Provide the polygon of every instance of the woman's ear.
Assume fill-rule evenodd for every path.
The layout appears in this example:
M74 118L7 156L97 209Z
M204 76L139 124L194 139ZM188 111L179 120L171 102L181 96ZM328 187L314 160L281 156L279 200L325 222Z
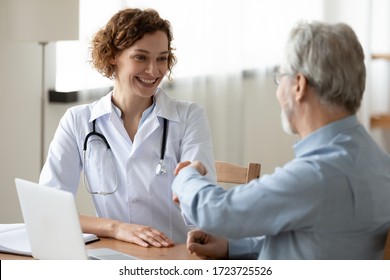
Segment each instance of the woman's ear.
M113 57L109 59L110 64L115 65L116 65L116 57Z

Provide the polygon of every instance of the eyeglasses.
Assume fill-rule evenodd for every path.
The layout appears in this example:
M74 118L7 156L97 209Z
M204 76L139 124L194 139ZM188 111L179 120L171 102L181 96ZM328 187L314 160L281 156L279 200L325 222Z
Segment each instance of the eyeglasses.
M290 75L286 73L280 73L279 71L275 71L273 74L274 82L276 85L279 85L281 81L281 78L285 76L286 76Z

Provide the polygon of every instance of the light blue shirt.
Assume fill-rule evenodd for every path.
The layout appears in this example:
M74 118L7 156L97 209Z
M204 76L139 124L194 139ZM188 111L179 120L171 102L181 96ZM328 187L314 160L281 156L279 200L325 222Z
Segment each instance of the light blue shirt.
M282 168L277 168L273 174L263 176L245 185L238 186L227 191L209 182L192 168L183 169L173 183L173 190L178 196L182 210L190 221L206 232L229 239L229 254L231 258L248 256L260 259L382 259L386 232L390 225L390 156L378 147L354 115L320 128L294 146L296 157Z

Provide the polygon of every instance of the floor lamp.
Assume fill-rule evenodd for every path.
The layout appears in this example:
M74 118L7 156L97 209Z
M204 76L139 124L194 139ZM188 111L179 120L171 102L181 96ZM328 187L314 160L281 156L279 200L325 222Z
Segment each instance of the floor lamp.
M6 32L6 36L10 41L29 42L37 42L42 48L42 56L41 71L42 75L41 79L40 126L40 167L42 167L45 159L45 106L48 99L47 83L46 79L46 49L48 44L52 42L68 40L79 40L79 0L1 0L6 2L4 6L7 11L3 14L7 15L6 23L7 25Z

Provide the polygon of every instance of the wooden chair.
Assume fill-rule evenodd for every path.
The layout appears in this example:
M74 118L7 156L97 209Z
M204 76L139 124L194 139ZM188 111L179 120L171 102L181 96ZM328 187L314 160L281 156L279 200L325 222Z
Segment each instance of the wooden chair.
M390 260L390 230L389 228L387 235L387 237L384 250L384 260Z
M236 184L245 184L252 180L252 179L259 178L261 169L261 164L257 163L249 163L247 167L241 166L227 162L221 161L216 161L215 163L217 178L217 182Z

